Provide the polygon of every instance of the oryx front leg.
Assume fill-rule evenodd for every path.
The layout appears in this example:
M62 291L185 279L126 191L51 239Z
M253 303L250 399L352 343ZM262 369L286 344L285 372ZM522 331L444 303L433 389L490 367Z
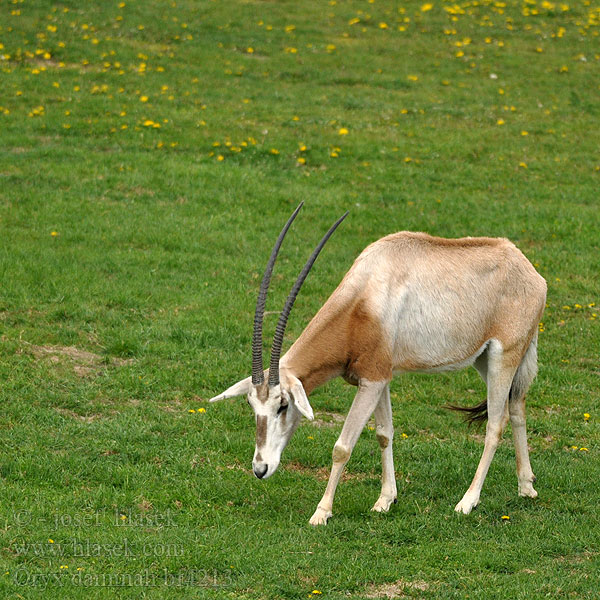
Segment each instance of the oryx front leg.
M459 503L455 506L455 511L468 515L479 502L481 490L490 465L500 441L505 427L509 419L508 406L508 396L516 368L505 365L508 359L499 352L490 352L487 379L488 386L487 399L488 420L484 445L484 450L473 480L470 486Z
M387 512L390 508L391 504L396 502L397 498L397 491L393 458L393 451L392 446L394 433L389 385L387 385L384 390L380 400L375 409L374 413L376 424L376 437L381 449L382 457L382 487L380 495L372 510L378 512Z
M332 508L335 491L344 468L359 437L361 432L381 398L382 391L389 382L371 382L362 380L360 386L345 421L340 435L334 446L332 455L333 463L326 490L313 515L310 520L310 525L319 525L326 524L328 519L332 516Z

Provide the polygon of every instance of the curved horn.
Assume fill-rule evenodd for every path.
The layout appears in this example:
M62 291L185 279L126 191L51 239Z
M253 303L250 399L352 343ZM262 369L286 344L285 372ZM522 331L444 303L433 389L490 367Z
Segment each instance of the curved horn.
M279 363L285 330L288 318L297 295L302 285L321 250L336 229L347 216L349 213L348 211L334 223L315 249L303 268L294 285L287 299L278 321L273 342L270 361L269 378L268 382L271 387L275 386L279 384Z
M252 343L252 384L259 385L263 383L264 379L262 355L262 337L263 319L265 308L267 294L274 265L276 259L283 240L289 228L303 205L302 201L286 223L279 235L277 239L266 267L260 287L256 305Z

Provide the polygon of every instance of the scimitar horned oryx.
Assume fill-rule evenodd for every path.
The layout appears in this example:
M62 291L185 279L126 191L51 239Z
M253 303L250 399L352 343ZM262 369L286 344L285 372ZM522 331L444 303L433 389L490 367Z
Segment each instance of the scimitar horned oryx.
M359 388L333 450L333 464L326 490L309 523L324 525L331 516L334 494L341 475L362 430L373 413L382 457L382 490L372 510L386 512L397 497L392 448L393 430L389 385L394 372L440 372L474 366L487 385L487 399L475 407L464 408L470 421L487 421L484 450L471 485L454 509L467 515L478 503L484 480L506 424L511 420L516 456L519 496L536 497L526 438L525 395L537 371L537 329L545 305L546 283L525 256L507 238L475 238L445 239L411 231L391 234L371 244L360 254L339 285L284 356L280 357L286 324L295 299L320 250L347 214L335 223L320 242L297 279L279 317L274 338L269 369L262 371L262 328L267 292L278 250L302 203L289 219L276 241L261 283L256 308L252 346L252 373L210 401L245 395L256 416L256 444L252 467L257 478L271 477L279 465L281 455L304 414L311 421L314 415L307 396L317 387L338 375Z

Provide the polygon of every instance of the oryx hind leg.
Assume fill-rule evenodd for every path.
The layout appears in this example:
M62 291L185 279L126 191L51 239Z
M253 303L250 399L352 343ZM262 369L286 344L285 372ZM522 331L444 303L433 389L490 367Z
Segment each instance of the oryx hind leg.
M468 514L478 504L482 487L492 460L500 441L503 432L509 418L508 401L509 393L517 367L519 361L513 353L505 353L499 342L492 342L488 350L488 362L486 375L487 383L487 408L488 418L483 453L471 485L455 508L457 512Z
M383 391L380 399L374 411L374 415L376 424L376 434L377 440L381 449L382 463L382 486L381 493L372 510L378 512L387 512L390 508L391 504L397 502L397 491L393 458L393 439L394 433L389 383Z
M525 395L537 372L537 333L526 352L514 378L509 396L509 410L514 442L518 483L518 492L520 496L535 498L538 494L533 485L535 478L531 467L527 442L525 410Z

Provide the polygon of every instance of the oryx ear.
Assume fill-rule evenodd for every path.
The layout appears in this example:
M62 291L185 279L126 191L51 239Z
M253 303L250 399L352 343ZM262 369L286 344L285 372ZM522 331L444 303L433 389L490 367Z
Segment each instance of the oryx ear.
M215 402L219 400L240 396L248 394L252 386L251 377L247 377L233 385L226 390L220 394L210 399L209 402Z
M291 384L289 391L292 396L297 408L307 419L312 420L314 419L313 411L301 381L297 378L291 375Z

